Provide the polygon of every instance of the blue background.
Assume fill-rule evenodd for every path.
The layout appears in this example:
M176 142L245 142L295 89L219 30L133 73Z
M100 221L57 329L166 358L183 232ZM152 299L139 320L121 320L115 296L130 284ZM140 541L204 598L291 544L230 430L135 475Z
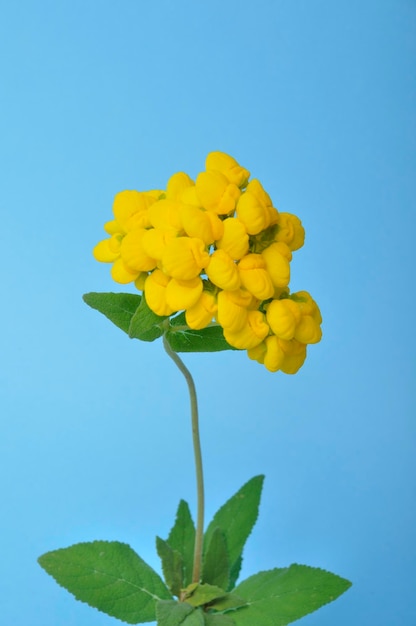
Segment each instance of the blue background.
M185 356L199 390L207 495L207 518L252 475L266 474L260 518L246 548L242 576L295 561L325 568L352 580L355 585L340 599L301 621L306 626L409 626L416 623L414 596L415 561L414 280L416 3L412 0L280 0L140 1L25 1L2 4L0 19L1 328L0 539L1 623L17 626L103 626L116 621L76 601L39 568L35 559L45 551L96 538L125 541L159 571L153 536L167 537L180 497L196 508L186 385L158 343L134 342L80 300L83 292L123 290L111 281L107 266L94 262L90 249L105 235L101 225L110 218L114 194L123 189L163 188L172 172L182 170L195 177L210 150L228 151L261 180L278 208L301 216L307 235L305 247L293 256L291 287L310 291L322 307L324 340L309 350L307 362L297 375L271 374L239 352Z

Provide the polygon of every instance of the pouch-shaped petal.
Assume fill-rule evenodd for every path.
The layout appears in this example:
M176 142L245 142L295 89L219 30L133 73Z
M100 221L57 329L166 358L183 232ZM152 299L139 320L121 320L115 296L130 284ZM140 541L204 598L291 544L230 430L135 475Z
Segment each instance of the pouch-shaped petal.
M248 253L249 247L249 237L246 229L242 221L234 217L229 217L222 222L223 226L223 233L220 239L216 240L216 247L225 251L232 259L237 260L241 259L244 255Z
M275 236L275 241L278 242L280 241L286 243L292 251L297 250L303 246L305 238L305 231L299 218L293 214L287 213L279 213L278 222L278 230Z
M206 172L201 172L196 179L196 193L200 203L206 210L210 210L220 215L231 213L235 209L236 203L241 194L240 190L235 184L229 183L228 179L220 172L216 171L210 171Z
M268 371L273 372L278 371L281 367L285 357L285 353L284 353L276 336L272 335L267 337L265 341L266 347L266 352L264 356L263 363Z
M167 198L173 200L180 200L183 193L190 187L194 186L194 182L186 173L182 172L178 172L171 176L167 184L166 195Z
M182 205L180 211L181 220L183 228L188 236L200 238L206 245L211 245L214 241L222 236L224 228L223 223L217 215L210 211L206 211L198 207L190 205Z
M312 344L317 343L321 340L322 336L322 331L319 325L312 316L307 315L303 315L295 331L294 338L300 342L306 344Z
M187 309L185 314L187 325L192 329L198 330L206 327L212 321L217 309L217 303L216 298L213 293L207 291L203 291L198 300L193 306Z
M201 270L207 266L210 261L210 258L203 241L199 238L183 237L178 237L171 240L166 246L161 259L163 268L166 274L174 278L182 280L191 280L200 274Z
M127 284L136 280L140 272L129 269L125 264L121 258L119 258L113 263L111 270L111 275L114 281L121 284Z
M274 243L269 246L261 253L263 258L265 261L267 270L274 285L279 288L287 287L290 280L290 265L289 260L284 253L286 249L282 249L281 245L285 246L285 244L278 243Z
M94 248L93 251L94 258L98 261L103 262L113 262L120 257L120 250L122 235L113 235L111 238L100 241Z
M242 328L238 331L231 331L224 327L224 337L229 344L238 349L249 349L253 348L262 342L269 333L269 327L266 322L265 315L259 311L249 310L247 316L246 321Z
M198 277L190 280L180 280L172 278L166 288L166 302L174 311L186 310L196 304L202 292L203 288L202 280Z
M297 373L304 363L306 359L306 347L305 345L302 353L294 355L286 355L284 358L280 367L281 371L287 374L293 374Z
M308 292L304 291L300 291L293 294L292 295L297 301L299 305L302 315L309 315L313 317L318 324L322 324L322 317L319 308L317 304Z
M242 290L230 291L223 290L218 293L217 300L217 321L224 329L226 328L232 332L237 332L242 329L246 322L248 314L248 308L250 305L253 297L247 292Z
M270 298L273 296L275 289L269 274L267 271L265 261L260 254L248 254L241 259L238 265L241 280L244 287L253 295L260 300L265 300Z
M165 198L157 201L149 208L148 213L150 222L153 227L164 230L170 229L178 233L182 230L182 224L180 214L181 203L175 200Z
M269 207L272 207L271 200L267 193L264 190L261 184L257 179L253 179L249 184L238 200L236 210L238 218L242 221L246 228L247 232L251 235L256 235L270 226L272 222L272 214Z
M290 299L282 299L280 300L274 300L268 305L266 314L268 322L274 334L279 337L286 340L290 340L294 338L297 326L301 319L301 313L297 303Z
M142 237L141 244L147 255L155 259L160 260L167 245L171 241L176 238L176 234L171 230L167 230L151 228L146 230Z
M209 263L206 267L206 274L213 284L222 289L230 291L236 290L240 287L241 281L238 269L234 261L225 251L220 249L213 252L213 253L210 257Z
M155 202L155 197L146 192L140 192L133 190L127 190L116 194L114 199L113 210L114 215L117 221L123 228L126 233L129 230L128 225L128 221L135 213L146 214L149 206Z
M250 175L250 172L246 169L240 166L234 158L223 152L216 151L209 153L206 159L206 170L215 170L220 172L225 175L229 182L241 187L246 185Z
M144 229L138 229L128 233L122 240L120 251L121 257L128 268L134 271L150 271L156 267L156 260L148 255L143 247L142 242L143 236L147 231Z
M144 286L144 290L147 304L152 311L158 315L163 316L172 314L175 310L166 302L166 289L171 279L160 270L156 269L146 279Z
M254 347L247 350L247 354L250 359L253 360L257 361L258 363L263 364L266 353L267 348L266 347L266 342L264 339L261 343Z

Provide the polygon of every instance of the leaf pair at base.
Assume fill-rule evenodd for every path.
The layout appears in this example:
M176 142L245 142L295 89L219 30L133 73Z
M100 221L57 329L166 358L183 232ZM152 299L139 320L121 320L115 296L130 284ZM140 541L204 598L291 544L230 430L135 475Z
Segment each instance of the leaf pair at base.
M175 522L167 540L157 539L157 548L166 582L127 545L119 542L94 541L47 553L39 558L40 565L79 600L127 623L134 624L157 620L158 626L285 626L335 599L350 587L350 582L321 569L298 565L261 572L234 586L241 568L243 548L257 518L263 479L262 475L249 480L216 514L205 532L202 577L201 583L192 583L193 552L195 528L186 502L180 501Z
M219 509L204 534L204 544L201 582L221 588L225 593L233 588L241 568L243 548L257 519L264 476L256 476L249 481ZM181 501L178 508L175 523L166 542L157 536L157 550L162 562L162 567L165 579L173 595L181 597L181 590L192 584L193 555L195 536L195 528L186 502Z

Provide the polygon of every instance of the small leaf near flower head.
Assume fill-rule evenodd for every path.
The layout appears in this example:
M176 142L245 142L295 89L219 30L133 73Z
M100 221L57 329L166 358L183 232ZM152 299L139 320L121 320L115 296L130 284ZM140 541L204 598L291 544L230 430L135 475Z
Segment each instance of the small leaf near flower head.
M140 295L124 293L103 293L91 292L83 295L83 301L92 308L97 310L104 315L117 326L128 334L132 317L140 305L141 299Z
M130 338L136 338L145 341L153 341L163 334L162 324L166 317L156 315L149 307L144 296L141 299L140 305L132 317L129 328L129 334Z
M236 349L225 341L223 330L220 326L212 326L197 330L176 330L171 329L166 332L166 339L174 352L213 352Z

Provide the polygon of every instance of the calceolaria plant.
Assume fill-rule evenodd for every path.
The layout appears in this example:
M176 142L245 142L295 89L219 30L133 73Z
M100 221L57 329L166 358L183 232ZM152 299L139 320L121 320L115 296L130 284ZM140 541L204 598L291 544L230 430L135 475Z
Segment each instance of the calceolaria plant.
M238 583L244 546L257 518L264 476L255 476L222 506L204 531L204 488L196 390L192 377L178 353L246 349L248 356L272 372L296 373L305 361L307 346L321 341L321 315L316 303L307 291L289 291L291 255L304 244L304 230L298 216L277 211L263 186L231 157L221 152L211 152L206 159L206 169L193 180L184 172L173 174L164 190L124 191L116 195L113 207L114 219L104 224L108 237L94 247L94 256L98 261L111 263L111 276L119 284L132 284L141 293L90 293L83 296L86 303L109 318L130 337L150 342L162 337L165 350L186 379L189 390L197 490L196 525L186 502L181 499L175 521L167 539L156 538L156 548L161 561L164 580L127 545L119 542L95 541L49 552L39 558L40 565L79 600L129 624L157 621L158 626L286 626L338 597L351 586L349 581L319 568L296 564L257 573Z

